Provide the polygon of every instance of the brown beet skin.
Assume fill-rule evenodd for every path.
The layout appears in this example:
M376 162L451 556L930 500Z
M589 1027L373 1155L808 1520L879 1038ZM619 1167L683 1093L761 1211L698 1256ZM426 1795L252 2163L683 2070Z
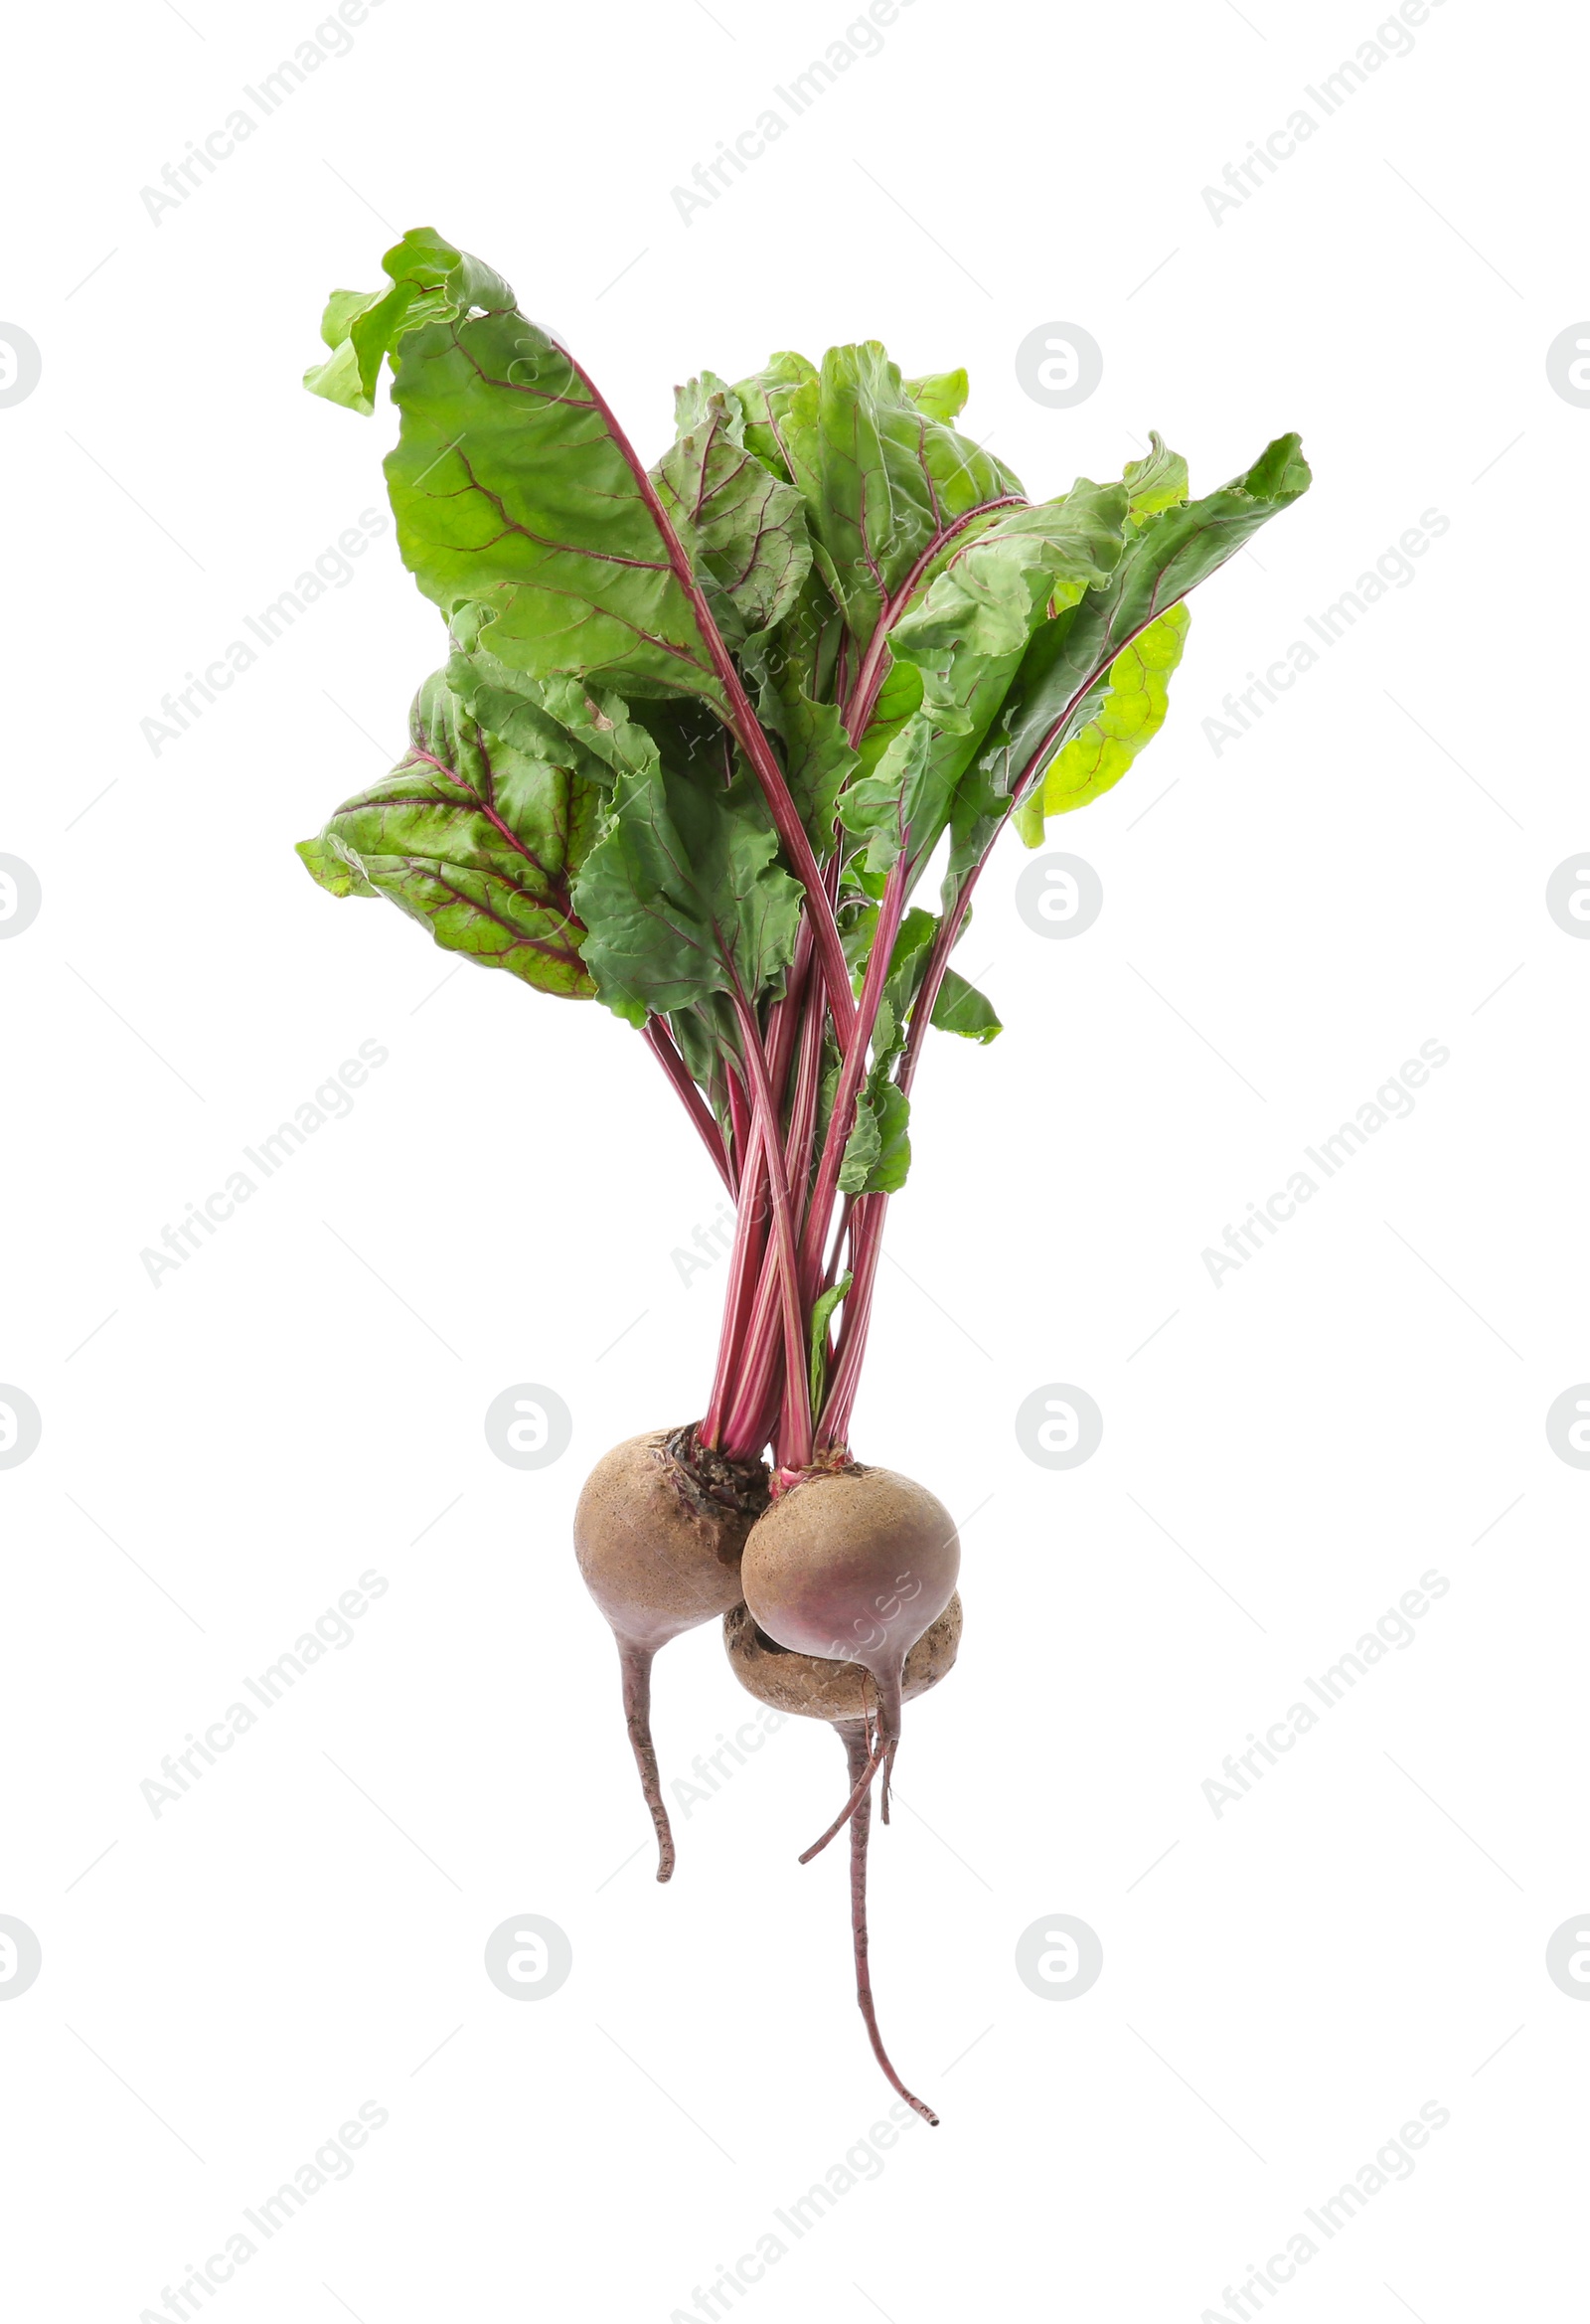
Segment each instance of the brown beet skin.
M731 1666L741 1685L758 1700L778 1711L834 1723L861 1722L875 1706L875 1695L864 1666L814 1657L768 1644L743 1604L723 1616L724 1645ZM957 1591L941 1615L909 1650L902 1673L902 1699L908 1703L933 1688L954 1667L962 1631L962 1603Z
M654 1430L616 1445L600 1459L582 1487L573 1522L574 1543L581 1576L618 1641L626 1727L659 1845L658 1880L671 1878L676 1855L650 1729L650 1672L655 1652L672 1638L725 1612L740 1599L739 1570L742 1546L764 1494L756 1464L738 1466L699 1451L691 1468L676 1455L694 1429Z
M600 1610L620 1637L654 1647L722 1613L740 1600L739 1556L751 1521L747 1515L712 1504L704 1507L666 1448L669 1431L655 1430L619 1443L597 1462L581 1491L573 1521L574 1546L581 1574Z

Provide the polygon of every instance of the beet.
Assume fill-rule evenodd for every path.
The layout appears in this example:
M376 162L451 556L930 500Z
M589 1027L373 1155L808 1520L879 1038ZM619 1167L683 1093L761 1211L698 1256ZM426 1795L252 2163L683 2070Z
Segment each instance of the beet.
M743 1603L723 1616L723 1638L729 1661L740 1684L758 1700L777 1711L836 1723L866 1720L876 1713L876 1695L869 1672L860 1663L840 1663L783 1648L761 1631ZM958 1591L940 1616L908 1652L902 1676L902 1697L907 1702L935 1687L955 1665L962 1629L962 1606Z
M694 1425L631 1437L599 1459L581 1491L573 1522L576 1557L587 1587L614 1632L619 1651L626 1725L660 1848L657 1880L666 1883L674 1870L675 1850L650 1730L650 1674L655 1653L671 1639L725 1612L741 1598L739 1572L744 1541L767 1499L766 1474L760 1463L730 1462L698 1446Z
M944 1506L928 1490L891 1470L853 1463L810 1473L785 1489L755 1524L744 1547L742 1577L744 1600L762 1631L790 1651L864 1665L876 1687L880 1736L886 1746L898 1742L903 1665L910 1649L943 1611L954 1590L961 1558L956 1528Z

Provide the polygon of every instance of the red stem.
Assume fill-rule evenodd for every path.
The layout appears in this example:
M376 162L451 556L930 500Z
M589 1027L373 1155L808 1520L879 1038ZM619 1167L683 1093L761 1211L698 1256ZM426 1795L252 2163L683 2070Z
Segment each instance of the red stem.
M876 1193L860 1199L852 1223L851 1263L853 1280L843 1305L844 1320L816 1437L820 1449L840 1447L847 1443L849 1424L867 1344L887 1197Z
M782 1343L777 1253L771 1246L764 1247L751 1320L743 1338L735 1378L735 1392L724 1428L722 1448L730 1459L747 1460L757 1457L768 1438L772 1416L769 1403L776 1404L778 1391L777 1374Z
M728 1413L726 1450L735 1458L754 1458L766 1441L770 1401L775 1400L779 1342L776 1252L770 1244L762 1251L763 1275L748 1331L741 1326L740 1392ZM800 1024L800 1042L786 1147L786 1177L794 1217L799 1214L811 1168L811 1150L821 1075L823 1014L820 995L808 1003Z
M781 1102L798 1030L804 1029L809 1013L806 1006L814 941L809 921L803 916L798 929L794 955L786 980L785 993L770 1007L765 1045L769 1082L776 1100Z
M645 1028L645 1038L660 1062L685 1105L731 1199L735 1197L735 1169L725 1148L721 1130L691 1076L662 1018L649 1016Z
M821 1079L823 1018L820 1010L808 1010L802 1026L785 1151L786 1174L797 1215L805 1201L810 1174Z
M867 1340L888 1196L879 1194L862 1198L866 1217L853 1232L852 1250L853 1283L844 1303L844 1326L816 1437L823 1448L845 1443ZM904 1050L896 1078L902 1093L909 1096L925 1036L955 944L961 933L976 882L1017 798L1013 802L977 864L967 873L953 906L943 915L913 1007Z
M908 867L903 851L888 875L857 1015L856 1038L843 1063L834 1106L805 1221L800 1262L802 1305L809 1309L822 1280L839 1173L867 1064L867 1051L892 957L908 879ZM764 1256L764 1276L749 1336L739 1390L728 1417L724 1448L734 1457L751 1457L765 1440L770 1402L775 1392L777 1347L773 1332L772 1250ZM797 1122L792 1111L788 1183L799 1201L810 1166L810 1137L814 1128L821 1031L820 1019L813 1028L810 1016L803 1031L803 1065L811 1061L808 1118ZM787 1373L783 1391L786 1411L793 1405ZM803 1357L800 1393L803 1404L808 1396ZM851 1339L848 1301L845 1340Z
M725 1423L729 1420L732 1395L743 1366L745 1340L758 1290L765 1211L761 1196L765 1185L759 1127L753 1125L740 1181L735 1230L714 1385L701 1432L704 1443L716 1449L727 1449L731 1458L753 1458L760 1450L759 1444L747 1450L723 1443Z
M737 1179L744 1181L750 1145L751 1111L742 1080L729 1066L725 1071L726 1097L730 1119L733 1154Z
M903 847L889 873L879 911L851 1046L845 1053L833 1109L806 1219L801 1257L803 1283L814 1298L828 1242L830 1214L867 1065L867 1054L889 969L904 903L907 867Z
M790 1200L779 1136L779 1128L753 1015L741 995L733 995L751 1097L759 1120L773 1213L772 1226L781 1287L785 1369L784 1414L778 1449L782 1464L800 1468L810 1467L812 1452L812 1420L805 1375L805 1329Z

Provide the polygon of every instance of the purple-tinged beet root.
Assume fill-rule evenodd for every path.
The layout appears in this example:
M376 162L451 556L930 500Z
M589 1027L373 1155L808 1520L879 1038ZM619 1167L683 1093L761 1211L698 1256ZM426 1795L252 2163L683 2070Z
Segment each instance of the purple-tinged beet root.
M844 1745L857 1802L851 1818L851 1895L853 1945L857 1980L857 1996L876 2062L894 2090L932 2126L938 2126L938 2115L903 2083L886 2053L877 2024L871 1983L867 1903L867 1867L872 1805L868 1785L873 1756L868 1731L862 1722L836 1722L836 1732Z
M745 1544L741 1572L743 1598L763 1633L790 1650L830 1660L860 1663L870 1672L877 1692L879 1730L885 1745L898 1740L902 1671L908 1651L947 1607L958 1576L960 1556L956 1527L944 1506L928 1490L891 1470L855 1463L810 1473L786 1489L756 1522Z
M838 1662L783 1648L764 1634L743 1604L724 1614L723 1633L729 1661L741 1684L760 1701L782 1712L829 1721L845 1746L852 1782L851 1837L851 1905L858 2001L877 2063L894 2089L932 2125L939 2118L903 2084L883 2048L872 1992L866 1901L867 1868L872 1806L867 1790L875 1764L871 1730L877 1697L870 1674L861 1664ZM955 1664L962 1628L961 1599L955 1592L944 1610L915 1643L905 1658L901 1679L902 1699L909 1701L935 1687Z
M666 1883L674 1870L675 1850L650 1730L650 1674L655 1653L670 1639L725 1612L741 1598L739 1572L743 1545L767 1498L766 1474L760 1463L733 1463L697 1445L694 1425L650 1432L619 1443L599 1460L582 1489L572 1524L577 1561L587 1587L613 1631L619 1650L626 1725L660 1848L657 1879Z
M954 1590L961 1558L955 1525L944 1505L923 1487L891 1470L851 1463L810 1472L785 1489L755 1524L745 1545L741 1577L745 1601L762 1632L792 1651L865 1666L876 1688L878 1741L875 1753L841 1815L806 1856L814 1855L842 1827L879 1766L884 1767L882 1817L887 1821L889 1769L899 1742L902 1674L907 1652L943 1611Z

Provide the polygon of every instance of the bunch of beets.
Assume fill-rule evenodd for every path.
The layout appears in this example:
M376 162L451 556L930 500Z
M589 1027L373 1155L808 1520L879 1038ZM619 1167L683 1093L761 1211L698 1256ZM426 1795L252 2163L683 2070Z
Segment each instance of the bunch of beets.
M391 775L345 802L299 854L333 895L388 895L446 946L561 998L596 998L640 1031L697 1130L737 1212L716 1368L701 1418L621 1442L595 1465L574 1514L579 1570L619 1644L625 1717L667 1881L675 1854L649 1728L650 1667L669 1638L719 1618L734 1674L763 1703L831 1723L845 1747L851 1785L843 1809L802 1863L850 1823L857 1995L882 2072L916 2110L879 2038L868 1970L865 1870L874 1782L884 1822L903 1706L953 1667L961 1629L957 1528L931 1491L849 1450L887 1205L910 1166L910 1094L929 1027L985 1043L1002 1029L991 1005L949 965L986 860L1008 821L1034 847L1046 822L1113 786L1163 722L1192 589L1309 485L1296 435L1275 439L1246 473L1199 501L1161 438L1119 478L1033 504L1011 470L956 430L965 372L905 378L875 342L831 348L819 366L786 352L732 387L707 372L676 392L676 440L648 469L581 365L492 270L423 229L387 253L382 290L331 296L311 391L369 415L385 360L400 429L385 468L403 561L449 624L449 657L414 699L408 750ZM940 876L936 909L912 901L930 864Z

